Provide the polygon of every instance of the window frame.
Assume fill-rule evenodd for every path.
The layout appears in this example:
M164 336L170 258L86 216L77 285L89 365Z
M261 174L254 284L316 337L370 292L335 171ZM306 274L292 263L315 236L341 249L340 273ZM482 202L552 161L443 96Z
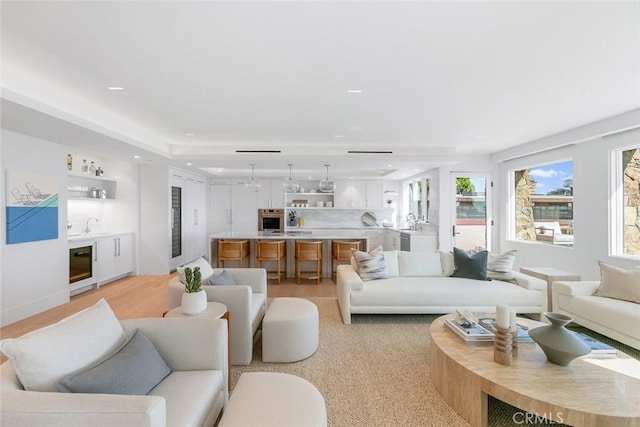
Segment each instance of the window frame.
M636 149L640 150L640 143L635 143L610 149L609 192L609 200L611 201L609 211L608 225L609 235L609 256L621 258L636 261L640 260L640 255L629 254L624 252L624 204L623 153L626 151Z

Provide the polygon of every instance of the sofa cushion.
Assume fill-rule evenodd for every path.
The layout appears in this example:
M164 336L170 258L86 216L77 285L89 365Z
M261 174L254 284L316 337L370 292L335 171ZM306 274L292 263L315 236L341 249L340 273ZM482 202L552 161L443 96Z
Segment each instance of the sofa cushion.
M455 269L455 265L454 260L453 253L443 251L439 251L441 260L442 270L442 275L447 277L452 275Z
M512 281L516 279L513 271L513 267L516 258L517 250L511 250L500 254L488 253L487 268L487 277L494 280L499 280Z
M151 342L139 329L135 329L126 342L113 353L89 367L66 376L57 383L57 389L62 392L119 394L130 395L146 395L172 371L167 365Z
M488 250L480 251L471 255L465 251L455 247L453 252L454 256L455 270L451 277L457 277L478 280L492 280L487 277L487 268Z
M102 299L94 305L47 327L29 333L19 338L11 338L0 341L0 349L9 359L23 387L30 391L57 391L56 382L67 375L92 364L118 348L126 339L123 329L106 301Z
M628 270L607 264L600 261L599 263L601 271L601 283L595 295L598 296L640 303L640 270Z
M231 275L227 270L222 270L217 274L213 275L207 279L207 284L214 286L229 286L236 285L235 279Z
M442 266L439 252L431 251L400 251L398 255L398 260L399 272L401 277L417 277L440 276L442 275Z
M388 278L382 246L379 246L368 253L360 251L356 249L352 249L352 253L358 265L358 273L363 281L368 281L372 280Z
M201 279L202 285L208 285L207 280L212 276L214 272L211 266L208 261L201 257L194 261L183 266L176 268L177 274L179 278L181 283L185 284L185 279L184 270L188 267L192 269L196 267L200 267Z
M399 251L397 250L390 251L383 251L384 257L386 270L389 278L398 277L399 275L398 255Z

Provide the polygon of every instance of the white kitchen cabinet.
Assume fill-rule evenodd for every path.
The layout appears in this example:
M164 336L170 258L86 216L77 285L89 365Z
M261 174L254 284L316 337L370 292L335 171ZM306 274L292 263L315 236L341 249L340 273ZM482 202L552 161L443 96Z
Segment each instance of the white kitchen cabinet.
M388 229L385 232L385 241L384 248L386 251L395 250L400 250L400 233L398 230Z
M234 179L217 179L211 181L210 190L210 230L212 234L222 233L254 231L258 231L258 196L259 192L251 192L244 185L244 180Z
M384 208L383 197L383 180L366 180L366 194L365 207L373 209Z
M133 234L122 234L113 236L103 237L96 239L97 247L96 264L98 284L101 285L131 273L134 269L134 259Z
M366 208L366 181L358 180L336 180L336 189L334 197L335 199L335 207L340 208Z
M410 241L411 251L438 251L438 241L437 234L412 234Z
M385 236L385 230L380 229L378 230L365 230L361 231L361 235L367 239L367 252L379 246L384 246Z
M284 198L283 179L260 179L259 181L262 186L258 193L258 209L280 209L284 208L285 204Z

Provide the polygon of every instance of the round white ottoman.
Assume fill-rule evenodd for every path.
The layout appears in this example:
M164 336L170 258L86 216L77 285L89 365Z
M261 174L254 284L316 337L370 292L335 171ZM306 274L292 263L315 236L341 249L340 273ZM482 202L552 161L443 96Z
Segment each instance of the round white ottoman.
M326 405L323 397L314 385L302 378L290 374L266 372L256 372L252 373L242 373L231 395L229 402L224 411L218 427L247 427L251 426L270 427L327 427Z
M263 362L293 362L307 358L314 354L318 347L319 341L319 323L317 306L308 300L297 298L275 298L269 306L262 322L262 356Z

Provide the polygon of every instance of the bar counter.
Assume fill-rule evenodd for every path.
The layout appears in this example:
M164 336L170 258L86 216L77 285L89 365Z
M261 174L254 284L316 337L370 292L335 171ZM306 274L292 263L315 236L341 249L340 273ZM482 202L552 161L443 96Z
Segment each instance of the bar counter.
M219 239L236 240L249 240L249 266L257 267L255 244L256 240L284 240L286 243L287 277L294 277L294 270L295 240L323 240L323 277L331 277L332 263L331 244L332 240L361 240L360 250L370 250L365 230L382 230L378 228L370 227L365 229L309 229L305 230L301 229L290 230L283 232L227 232L210 235L210 258L214 267L218 267L217 244ZM237 262L226 262L225 267L239 267ZM244 266L246 267L246 260Z

